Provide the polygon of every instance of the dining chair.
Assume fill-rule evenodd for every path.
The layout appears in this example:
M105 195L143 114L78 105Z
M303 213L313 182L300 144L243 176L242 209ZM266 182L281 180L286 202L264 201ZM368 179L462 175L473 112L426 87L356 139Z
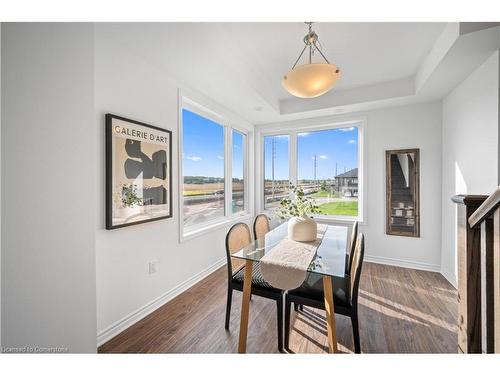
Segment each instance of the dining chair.
M355 353L361 353L359 332L358 313L358 297L360 278L364 255L364 234L358 234L355 248L352 254L352 267L349 273L344 278L338 277L333 277L333 296L335 313L350 317L352 325ZM290 291L286 294L285 311L285 348L289 350L290 311L291 309L291 303L303 305L325 310L324 300L323 283L322 276L317 274L310 273L307 279L299 288Z
M231 227L226 236L226 250L228 277L228 283L226 313L225 322L225 329L229 329L230 316L231 312L232 294L233 290L243 291L243 287L245 268L245 261L232 258L231 255L240 250L251 243L251 233L248 225L244 223L237 223ZM260 268L260 263L254 262L252 269L252 281L251 294L276 301L277 313L278 350L283 353L283 295L284 291L274 288L264 280Z
M264 235L270 231L270 222L268 216L264 214L260 214L256 216L254 221L253 226L254 239L257 239L264 236Z
M356 220L353 224L351 231L351 234L349 242L349 252L346 252L345 259L345 273L349 275L351 267L353 257L349 256L354 253L358 231L358 223ZM294 309L297 313L298 310L303 311L303 306L299 304L294 304Z
M353 224L351 231L351 235L349 245L349 251L348 255L346 252L346 269L345 273L349 275L352 265L352 261L353 257L350 255L353 254L355 249L358 231L358 223L356 220Z

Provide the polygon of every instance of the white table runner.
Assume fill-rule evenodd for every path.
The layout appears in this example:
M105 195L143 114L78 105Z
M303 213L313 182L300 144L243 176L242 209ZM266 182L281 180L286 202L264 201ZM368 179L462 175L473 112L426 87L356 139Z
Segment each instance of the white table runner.
M318 225L318 235L316 240L311 242L300 242L291 240L287 238L282 240L271 250L261 258L260 263L261 271L264 279L271 285L276 288L284 290L291 290L299 287L305 280L307 276L307 270L316 253L316 251L321 242L327 227L326 225Z

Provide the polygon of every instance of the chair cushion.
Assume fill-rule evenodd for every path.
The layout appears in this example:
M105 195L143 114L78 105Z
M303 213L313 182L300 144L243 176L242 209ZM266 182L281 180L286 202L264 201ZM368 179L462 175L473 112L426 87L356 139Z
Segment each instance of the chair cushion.
M287 294L291 297L296 296L321 302L324 302L323 279L322 275L310 273L305 282L298 288L294 290L290 290ZM347 287L348 283L347 278L334 277L332 278L333 284L334 304L340 306L351 307L351 303L348 297L348 291Z
M262 275L260 267L260 263L254 262L252 269L252 287L253 287L280 292L280 290L273 287L268 283L265 280ZM233 275L233 281L239 284L243 284L244 279L245 267L243 267Z

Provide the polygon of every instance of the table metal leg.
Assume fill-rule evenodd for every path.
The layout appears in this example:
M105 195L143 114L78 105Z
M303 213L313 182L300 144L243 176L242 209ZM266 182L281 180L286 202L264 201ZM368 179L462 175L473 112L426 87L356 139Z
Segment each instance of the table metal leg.
M245 353L246 351L247 336L249 315L249 305L251 294L252 278L252 274L253 262L249 260L246 260L244 279L243 288L242 305L241 309L240 328L239 338L238 353Z
M324 301L325 303L326 318L328 335L328 345L330 353L334 353L337 352L337 348L336 327L334 306L333 297L333 285L331 276L323 276Z

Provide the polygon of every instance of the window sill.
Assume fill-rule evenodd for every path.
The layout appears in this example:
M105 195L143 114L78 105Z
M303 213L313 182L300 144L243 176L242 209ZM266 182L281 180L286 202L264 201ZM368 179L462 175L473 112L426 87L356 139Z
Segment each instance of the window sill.
M358 222L358 225L367 225L367 222L359 217L353 217L349 216L341 217L340 216L334 217L322 216L318 216L313 218L319 223L332 224L337 224L348 225L353 224L354 220ZM274 213L273 211L268 210L264 210L263 213L264 213L271 218L275 218Z
M253 218L252 214L247 212L247 213L235 216L227 217L214 221L213 221L202 227L186 231L185 232L181 226L180 238L179 242L182 243L203 235L211 231L242 221L246 221Z
M366 221L365 221L358 217L323 217L319 216L321 217L314 217L315 220L320 223L333 224L351 224L355 221L358 221L359 226L360 225L366 225Z

